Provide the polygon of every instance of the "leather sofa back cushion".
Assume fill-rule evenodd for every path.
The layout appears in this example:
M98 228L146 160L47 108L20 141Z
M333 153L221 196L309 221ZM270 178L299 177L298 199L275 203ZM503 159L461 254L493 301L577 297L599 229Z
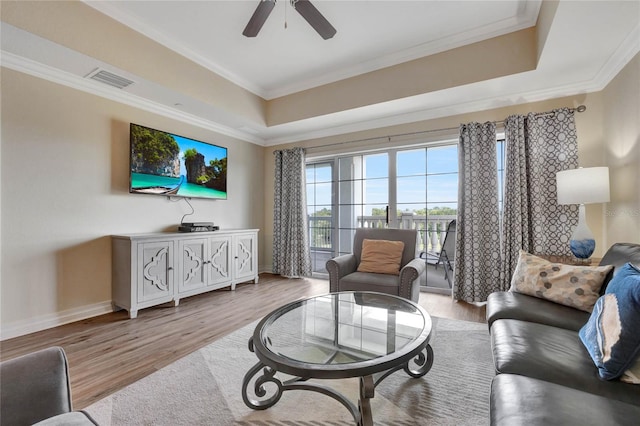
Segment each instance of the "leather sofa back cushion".
M540 298L564 305L590 313L599 296L599 292L609 272L614 268L610 265L594 267L588 266L577 266L554 263L520 250L518 262L512 278L510 291L513 291Z
M364 239L362 248L361 261L357 270L359 272L365 272L396 275L399 275L400 265L404 247L404 242L400 241L376 240Z

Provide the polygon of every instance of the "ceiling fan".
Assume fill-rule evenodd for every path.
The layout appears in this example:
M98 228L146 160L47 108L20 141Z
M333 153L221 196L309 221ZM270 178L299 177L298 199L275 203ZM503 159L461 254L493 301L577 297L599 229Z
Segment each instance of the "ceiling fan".
M319 34L325 40L331 38L336 34L336 30L317 9L309 0L289 0L292 6ZM266 20L275 6L276 0L261 0L258 6L254 12L243 32L246 37L255 37L263 26Z

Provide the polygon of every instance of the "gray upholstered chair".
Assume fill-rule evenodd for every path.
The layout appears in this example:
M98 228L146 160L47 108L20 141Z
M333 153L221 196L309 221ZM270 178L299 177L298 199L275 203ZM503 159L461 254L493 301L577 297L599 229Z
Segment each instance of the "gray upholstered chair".
M0 363L0 424L16 426L25 425L64 425L73 426L94 425L98 424L86 413L81 411L73 411L72 407L67 358L62 347L52 347Z
M372 291L399 296L417 302L419 298L420 288L419 278L425 269L425 262L416 257L417 249L417 231L413 230L389 229L380 229L358 228L355 234L353 244L353 253L336 257L327 262L326 267L329 273L330 285L330 292L347 291ZM399 275L390 275L357 271L361 258L363 239L400 241L404 243Z

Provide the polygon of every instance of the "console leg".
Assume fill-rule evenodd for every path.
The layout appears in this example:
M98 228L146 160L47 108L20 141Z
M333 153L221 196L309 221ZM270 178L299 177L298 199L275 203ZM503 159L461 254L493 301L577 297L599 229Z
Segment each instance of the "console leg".
M180 306L179 305L179 303L180 299L174 299L173 303L174 307Z
M136 310L130 310L129 313L129 319L135 319L137 317L138 311Z

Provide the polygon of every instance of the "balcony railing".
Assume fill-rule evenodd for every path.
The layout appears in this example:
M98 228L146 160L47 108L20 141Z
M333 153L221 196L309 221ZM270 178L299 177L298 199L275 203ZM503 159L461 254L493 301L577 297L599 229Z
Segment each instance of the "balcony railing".
M419 231L419 249L422 251L440 251L446 234L447 225L457 217L454 215L416 215L410 212L403 212L399 217L399 229L414 229ZM323 250L332 249L334 246L332 242L332 216L318 216L309 218L310 246L312 250ZM386 228L386 220L385 216L357 216L357 227L374 228Z

